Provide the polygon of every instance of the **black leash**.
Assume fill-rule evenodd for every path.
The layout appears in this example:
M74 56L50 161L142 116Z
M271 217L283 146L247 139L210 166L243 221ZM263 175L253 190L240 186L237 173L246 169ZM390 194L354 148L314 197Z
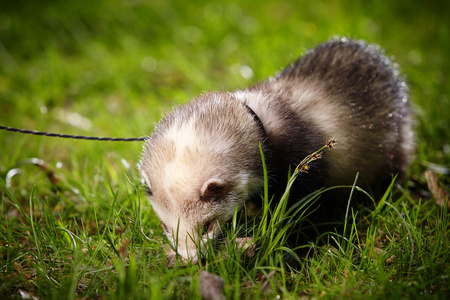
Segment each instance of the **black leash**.
M105 141L143 141L147 139L147 137L129 138L104 137L83 136L77 135L61 134L46 132L30 130L22 129L0 125L0 129L7 131L33 135L53 137L61 138L76 139L84 140ZM259 118L256 114L248 105L244 104L244 105L257 124L264 136L266 136L265 130Z
M0 129L3 130L12 132L16 132L26 134L45 136L62 138L79 139L85 140L106 141L143 141L147 139L147 137L129 138L102 137L82 136L78 135L60 134L45 132L29 130L22 129L0 125Z

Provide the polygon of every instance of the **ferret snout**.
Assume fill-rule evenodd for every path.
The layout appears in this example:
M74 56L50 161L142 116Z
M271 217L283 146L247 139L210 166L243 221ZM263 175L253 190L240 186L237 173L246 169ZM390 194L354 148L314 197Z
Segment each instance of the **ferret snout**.
M206 221L201 223L197 223L197 226L186 231L181 230L176 228L172 230L167 227L163 222L162 225L167 236L171 241L174 251L186 261L190 261L195 264L196 264L205 252L205 248L209 246L211 240L217 237L218 225L217 219L212 221Z

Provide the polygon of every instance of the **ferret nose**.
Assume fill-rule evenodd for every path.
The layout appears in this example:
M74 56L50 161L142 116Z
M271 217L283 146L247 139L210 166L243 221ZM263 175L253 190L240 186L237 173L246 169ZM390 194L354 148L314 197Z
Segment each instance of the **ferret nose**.
M177 250L178 254L182 257L182 260L186 263L190 261L193 264L197 264L199 260L199 256L197 252L197 249L195 245L189 245L189 244L182 248L181 248L179 244Z
M178 251L178 254L182 257L183 261L187 263L188 262L190 261L193 264L197 264L199 260L198 255L196 249L188 249L190 250Z

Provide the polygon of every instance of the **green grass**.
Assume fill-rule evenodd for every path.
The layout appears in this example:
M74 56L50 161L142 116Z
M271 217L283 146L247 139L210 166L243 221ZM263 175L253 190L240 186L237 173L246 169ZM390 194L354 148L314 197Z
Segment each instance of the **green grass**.
M0 296L20 299L25 292L40 299L122 298L199 298L200 271L206 270L223 278L227 298L343 298L446 298L450 293L450 219L446 205L438 205L440 198L428 191L423 173L429 169L436 174L438 183L448 187L450 180L450 102L449 97L450 43L449 4L444 1L397 1L378 3L347 1L236 1L105 1L3 1L0 5L0 125L65 133L125 137L147 135L164 112L206 90L235 90L266 79L308 49L336 35L352 37L381 45L400 67L408 82L416 120L417 153L409 173L409 183L400 188L393 186L376 206L348 212L349 227L327 235L328 242L303 245L307 250L294 270L283 264L288 251L282 244L285 223L268 223L265 231L252 230L261 243L276 250L257 252L252 259L245 259L233 241L239 229L227 228L226 249L207 252L204 264L166 267L164 253L165 240L157 218L144 196L135 166L141 152L141 144L65 140L0 132L0 260ZM244 78L239 72L241 66L251 67L254 77ZM84 123L73 123L70 114L84 118ZM29 158L40 158L45 164L38 164Z

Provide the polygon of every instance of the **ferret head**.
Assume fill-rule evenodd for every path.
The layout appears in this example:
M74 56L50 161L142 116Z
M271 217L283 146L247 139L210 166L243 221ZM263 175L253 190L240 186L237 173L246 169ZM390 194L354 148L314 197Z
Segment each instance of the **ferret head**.
M198 260L198 248L208 239L217 237L219 230L218 223L224 223L231 219L236 209L241 209L243 205L262 186L262 167L259 143L263 138L263 133L246 106L228 94L206 94L175 110L165 117L145 143L144 150L139 166L139 171L146 184L150 202L161 221L165 233L178 253L185 259Z

